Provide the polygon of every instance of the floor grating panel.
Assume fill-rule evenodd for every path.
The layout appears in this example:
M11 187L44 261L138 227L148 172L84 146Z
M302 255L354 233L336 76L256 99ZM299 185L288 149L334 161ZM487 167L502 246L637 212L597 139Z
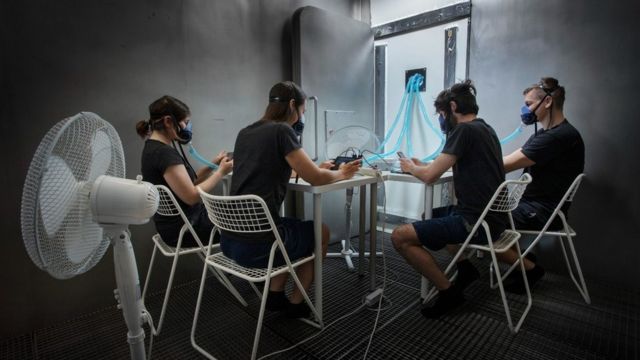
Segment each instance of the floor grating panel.
M489 258L471 259L480 271L482 277L465 291L466 303L448 316L433 321L422 318L418 299L420 278L389 245L388 234L384 234L387 270L385 297L389 301L380 314L376 332L366 355L370 359L638 359L640 339L640 291L613 287L606 284L587 281L592 300L591 306L585 303L566 272L548 274L533 290L533 306L520 332L514 335L509 332L499 292L489 288ZM365 276L347 270L343 259L333 258L324 261L324 299L325 325L336 322L322 332L300 321L286 319L277 313L266 313L258 357L289 347L310 336L314 338L286 352L268 358L271 359L363 359L376 316L376 311L361 306L369 289L368 260L364 262ZM0 340L0 359L129 359L125 327L121 312L114 306L14 338ZM196 337L198 344L220 359L246 359L250 357L260 302L254 292L245 282L232 278L233 283L248 302L246 309L213 278L208 277ZM154 338L152 359L199 359L203 357L191 346L190 335L200 278L174 286L161 335ZM164 292L150 293L145 304L157 323ZM515 322L526 305L525 296L507 295ZM377 285L382 286L384 269L380 258L376 264ZM439 264L445 264L448 258L445 254L436 254Z

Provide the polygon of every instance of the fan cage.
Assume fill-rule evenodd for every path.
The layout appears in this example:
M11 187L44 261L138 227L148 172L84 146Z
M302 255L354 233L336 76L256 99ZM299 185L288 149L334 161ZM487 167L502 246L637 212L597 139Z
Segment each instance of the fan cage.
M100 174L123 178L125 174L125 165L122 144L114 127L94 113L83 112L56 123L47 133L38 147L29 168L23 189L21 211L21 225L23 240L29 256L37 266L59 279L69 278L87 271L97 263L107 250L109 243L101 228L93 219L89 205L89 192L94 181ZM56 215L62 220L53 233L51 227L45 228L44 220ZM61 159L66 166L52 166L57 163L50 160L56 157ZM69 170L72 174L75 182L74 186L69 185ZM69 199L66 209L61 199ZM61 195L60 191L67 192Z

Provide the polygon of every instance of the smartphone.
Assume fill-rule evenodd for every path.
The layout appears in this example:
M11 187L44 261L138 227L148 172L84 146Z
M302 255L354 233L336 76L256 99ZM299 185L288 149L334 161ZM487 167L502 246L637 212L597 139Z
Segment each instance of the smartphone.
M399 158L406 158L405 154L401 151L398 151L397 154Z
M233 158L233 152L227 152L227 156L229 160L232 160Z

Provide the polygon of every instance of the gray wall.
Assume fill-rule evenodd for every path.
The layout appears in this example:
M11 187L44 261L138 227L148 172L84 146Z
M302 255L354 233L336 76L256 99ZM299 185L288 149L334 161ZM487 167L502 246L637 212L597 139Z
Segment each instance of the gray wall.
M582 134L586 145L586 166L587 180L577 194L571 213L571 221L578 233L576 247L588 280L597 279L639 288L640 269L636 255L640 252L640 234L638 222L640 215L640 199L638 186L640 143L636 138L640 130L636 107L640 94L638 64L640 34L637 30L638 3L634 0L606 2L592 0L578 2L553 0L529 1L474 0L472 10L470 78L476 81L481 115L492 123L501 137L511 132L519 120L519 110L522 105L522 89L544 76L556 76L566 88L565 115ZM544 244L545 259L559 258L562 254L550 244ZM520 146L533 131L529 129L526 135L503 149L507 154Z
M22 185L32 156L41 138L56 121L84 110L96 112L114 125L121 137L125 151L128 177L132 178L139 173L139 157L144 142L134 133L134 123L147 117L146 109L149 103L163 94L171 94L186 101L192 108L196 143L201 153L210 156L222 149L232 149L237 131L259 117L263 111L268 90L275 82L291 78L291 60L290 17L299 6L312 5L348 16L360 16L359 1L227 0L84 1L74 0L42 1L0 2L1 32L0 112L3 133L2 150L5 160L5 169L0 176L3 193L1 224L4 238L0 259L0 338L15 335L115 304L111 292L115 285L111 250L90 272L69 280L58 281L36 268L31 262L24 248L20 232L19 213ZM152 248L150 238L153 233L153 225L131 228L141 279L145 276ZM201 271L199 261L195 258L180 262L186 267L177 280L196 279ZM151 286L158 290L166 281L159 275ZM165 266L157 268L157 276L169 268Z

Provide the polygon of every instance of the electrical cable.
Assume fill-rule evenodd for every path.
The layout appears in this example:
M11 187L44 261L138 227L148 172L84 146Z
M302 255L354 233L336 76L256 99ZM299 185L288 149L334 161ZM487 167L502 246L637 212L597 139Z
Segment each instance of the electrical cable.
M312 339L316 337L339 321L340 321L350 316L363 309L366 306L363 304L358 307L352 311L340 317L327 325L322 329L318 332L310 336L287 348L283 349L264 355L257 360L265 359L274 355L280 354L286 352L295 348L298 346L303 344Z

